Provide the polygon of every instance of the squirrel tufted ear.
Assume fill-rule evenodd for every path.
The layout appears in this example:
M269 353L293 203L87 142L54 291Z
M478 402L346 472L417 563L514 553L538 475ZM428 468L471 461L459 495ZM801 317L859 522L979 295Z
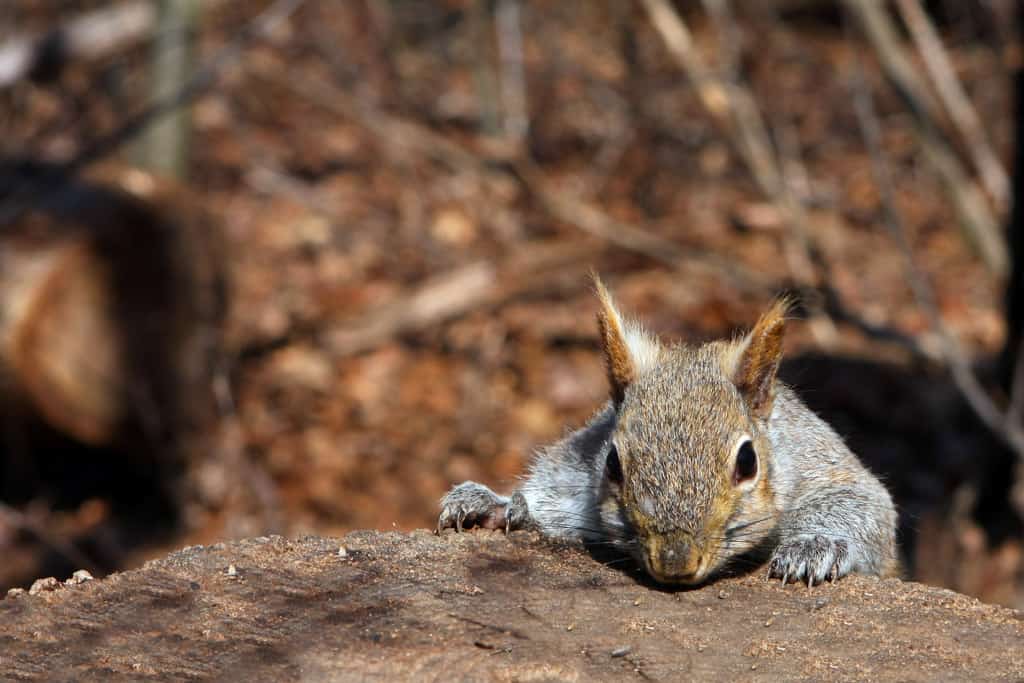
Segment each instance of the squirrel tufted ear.
M591 274L600 305L600 309L597 315L602 347L605 357L613 401L618 405L623 399L626 388L644 372L657 364L662 352L659 342L646 333L639 325L624 320L616 308L610 294L595 272Z
M774 396L774 385L781 358L786 316L792 306L792 300L788 298L780 298L761 316L753 328L738 344L737 351L738 355L734 363L733 380L752 413L759 418L766 419L771 413Z

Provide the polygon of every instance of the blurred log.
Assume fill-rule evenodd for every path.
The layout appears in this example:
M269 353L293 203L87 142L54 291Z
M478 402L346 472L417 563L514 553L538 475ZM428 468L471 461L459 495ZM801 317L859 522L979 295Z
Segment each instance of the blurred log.
M14 389L14 400L23 403L57 429L94 446L142 436L165 444L181 426L203 414L196 397L208 391L208 366L216 344L223 299L218 239L194 202L182 189L133 169L112 166L93 173L90 180L74 181L0 233L0 370Z
M109 274L94 254L85 237L39 242L5 240L0 247L0 304L6 312L0 320L0 358L26 396L51 424L87 443L98 444L110 441L121 418L117 386L124 372L108 294L110 285Z

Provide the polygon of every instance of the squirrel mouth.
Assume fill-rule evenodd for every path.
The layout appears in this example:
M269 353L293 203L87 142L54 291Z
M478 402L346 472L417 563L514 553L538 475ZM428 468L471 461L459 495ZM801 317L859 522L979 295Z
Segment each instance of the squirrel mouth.
M673 574L665 575L658 573L650 572L652 577L657 581L664 584L687 585L694 585L699 583L703 580L696 574Z

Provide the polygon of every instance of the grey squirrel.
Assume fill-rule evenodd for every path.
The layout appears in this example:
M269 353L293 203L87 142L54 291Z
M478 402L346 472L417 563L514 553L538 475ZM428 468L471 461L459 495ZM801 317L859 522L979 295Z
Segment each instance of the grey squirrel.
M780 298L742 339L667 347L619 314L605 286L594 276L600 307L598 321L612 398L584 427L537 453L526 478L510 496L500 496L484 485L469 480L452 488L443 498L437 528L536 528L551 538L610 545L632 556L657 582L697 584L742 561L768 561L767 576L814 585L855 572L886 577L899 573L895 542L896 511L884 486L860 462L828 424L806 407L790 388L776 380L789 301Z

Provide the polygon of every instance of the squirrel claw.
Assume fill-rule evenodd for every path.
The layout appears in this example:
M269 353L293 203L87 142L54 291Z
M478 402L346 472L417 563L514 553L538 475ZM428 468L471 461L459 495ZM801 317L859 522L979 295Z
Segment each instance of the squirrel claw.
M441 501L441 512L438 519L438 533L444 528L454 528L458 533L473 527L500 530L504 530L506 535L512 530L522 528L529 523L529 515L525 499L519 491L507 498L496 494L488 488L475 482L464 482L451 490Z
M777 548L769 566L769 576L781 576L783 584L787 583L791 578L796 581L806 581L808 590L827 581L833 582L850 572L851 565L847 540L836 539L821 535L810 535L795 538L783 543Z

